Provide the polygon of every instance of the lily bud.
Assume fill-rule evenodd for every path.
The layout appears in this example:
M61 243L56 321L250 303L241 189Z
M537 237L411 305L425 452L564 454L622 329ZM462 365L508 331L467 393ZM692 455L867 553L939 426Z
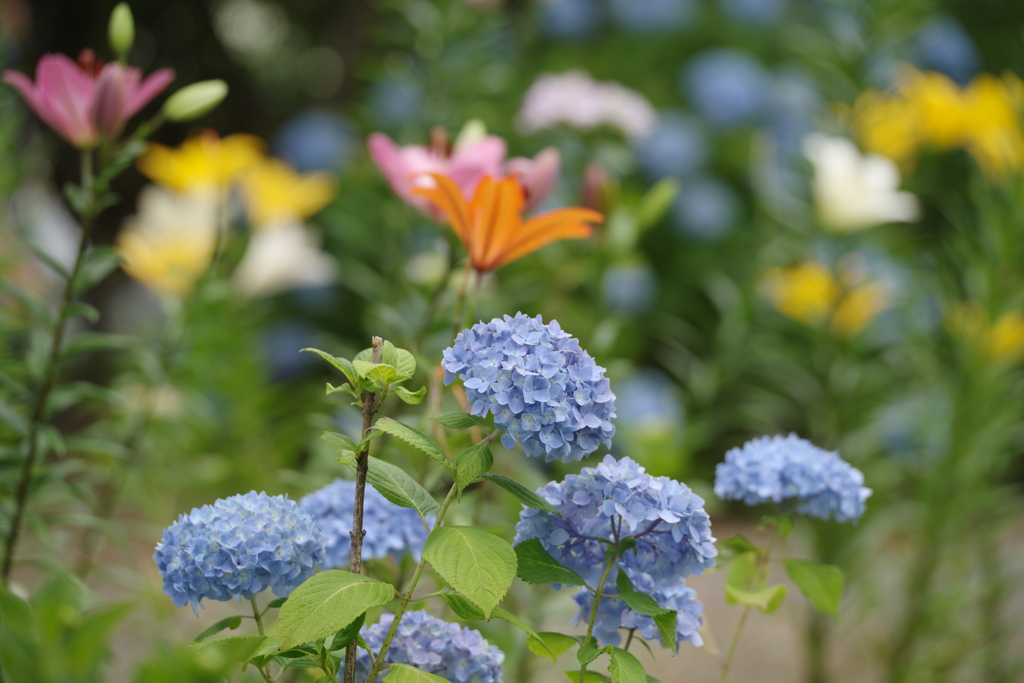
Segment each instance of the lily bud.
M191 84L176 92L168 98L163 107L162 112L168 120L176 122L190 121L200 117L211 111L221 103L228 93L228 86L225 81L218 79L212 79Z
M469 119L463 126L457 135L454 145L454 149L460 149L472 145L481 141L487 137L487 130L485 124L479 119Z
M132 47L135 35L134 19L130 8L127 3L121 1L113 10L110 16L108 27L108 38L111 48L118 57L123 59Z

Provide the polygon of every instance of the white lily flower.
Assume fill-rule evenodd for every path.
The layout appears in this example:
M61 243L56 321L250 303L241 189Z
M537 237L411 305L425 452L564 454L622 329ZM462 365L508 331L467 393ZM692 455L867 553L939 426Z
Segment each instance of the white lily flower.
M244 256L236 268L233 277L234 286L243 294L252 297L269 295L295 288L325 286L336 281L339 270L336 260L319 248L319 239L311 229L299 222L264 226L253 231Z
M814 167L812 190L820 221L825 228L834 232L854 232L885 223L916 221L919 216L919 204L915 195L899 190L900 176L897 166L888 158L874 154L862 155L853 142L845 138L813 133L805 137L802 145L804 154Z

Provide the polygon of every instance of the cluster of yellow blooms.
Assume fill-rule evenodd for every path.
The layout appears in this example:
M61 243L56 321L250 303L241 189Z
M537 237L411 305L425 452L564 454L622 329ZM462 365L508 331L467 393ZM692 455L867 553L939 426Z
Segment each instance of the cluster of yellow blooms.
M1021 116L1024 111L1024 82L1009 72L1001 78L988 74L980 74L968 86L961 88L945 75L933 72L920 72L907 66L896 89L891 92L868 91L859 98L853 107L853 124L864 148L887 157L904 166L910 165L922 149L948 150L958 148L966 149L990 178L1004 178L1009 172L1024 169L1024 134L1021 129Z
M1012 363L1024 359L1024 314L1016 310L1005 312L993 322L984 308L978 301L969 301L952 310L946 317L946 325L952 334L975 347L983 359L989 361L1003 361Z
M762 279L760 288L763 295L778 312L805 325L816 326L828 323L832 331L840 337L853 337L863 330L868 324L892 304L885 287L880 283L867 280L860 268L840 267L837 275L819 261L807 261L790 267L779 267L769 270Z
M264 252L291 248L297 255L289 261L282 253L276 267L306 266L305 272L279 273L267 277L265 264L248 263L245 257L236 272L236 284L255 295L294 284L316 284L334 272L334 264L325 262L326 255L316 252L301 222L323 208L337 192L335 179L328 173L299 174L285 162L267 155L263 141L253 135L237 134L221 138L210 130L185 141L177 150L153 143L138 161L138 169L157 184L142 190L137 215L128 221L117 242L126 273L158 292L179 296L188 294L209 266L221 241L227 237L227 225L230 220L228 194L235 189L244 203L247 220L254 232L247 255L250 262ZM269 232L280 233L274 236L260 237ZM267 242L266 249L256 242Z

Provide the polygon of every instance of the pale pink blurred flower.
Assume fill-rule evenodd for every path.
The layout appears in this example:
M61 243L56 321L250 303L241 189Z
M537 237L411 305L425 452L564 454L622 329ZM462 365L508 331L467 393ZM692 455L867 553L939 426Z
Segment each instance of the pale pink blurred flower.
M117 63L107 64L97 73L61 54L46 54L37 63L35 83L25 74L11 70L4 71L3 81L18 90L35 113L47 124L74 146L87 149L96 145L100 137L112 138L119 134L127 120L169 85L174 76L172 69L161 69L142 80L140 70Z
M606 125L617 129L629 138L643 138L653 130L657 116L655 109L642 95L616 82L597 82L582 70L573 70L560 74L540 75L527 92L517 120L521 131L528 134L561 124L584 131L592 130Z

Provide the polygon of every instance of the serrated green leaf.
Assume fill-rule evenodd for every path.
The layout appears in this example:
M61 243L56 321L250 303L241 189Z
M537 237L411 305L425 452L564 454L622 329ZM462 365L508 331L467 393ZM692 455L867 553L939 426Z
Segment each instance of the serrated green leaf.
M458 488L458 494L461 500L462 491L490 469L493 464L493 456L486 444L477 444L460 453L456 460L454 478Z
M352 622L334 634L329 650L338 650L346 646L350 643L356 640L362 627L365 622L365 612Z
M197 643L202 641L211 636L224 630L233 630L237 628L241 625L242 620L242 616L231 616L217 622L198 635L192 642Z
M92 248L80 267L73 284L73 292L76 296L86 291L102 280L120 264L121 257L114 247L104 246Z
M542 646L547 650L547 646L536 631L513 614L506 610L500 607L496 607L492 612L492 618L499 618L508 621L531 637L538 639ZM548 650L551 657L558 658L552 651Z
M266 640L267 636L250 635L248 636L228 636L217 638L210 638L192 644L191 648L196 650L208 648L216 648L228 661L245 662Z
M427 392L427 387L425 386L418 390L413 392L403 386L397 386L392 389L392 393L396 395L404 402L411 405L416 405L421 403Z
M290 649L294 646L316 641L343 628L355 620L368 609L388 603L395 597L395 589L391 585L342 570L330 570L317 573L293 591L281 609L276 631L282 649Z
M579 647L576 653L578 661L582 664L588 664L595 660L601 653L600 649L591 645L584 645Z
M525 506L546 511L555 514L559 514L556 508L555 508L540 496L512 478L499 474L487 473L481 477L498 485L517 498Z
M619 596L627 605L631 609L641 614L648 616L656 616L669 613L675 611L660 607L654 599L650 596L640 592L633 591L623 593Z
M585 585L585 581L577 572L558 563L544 548L540 541L535 538L531 538L517 544L514 548L517 559L517 574L523 581L533 584L546 584L555 583L579 586Z
M837 614L843 591L844 577L842 570L836 566L811 561L795 559L784 559L783 563L790 578L802 593L820 611L831 614Z
M315 348L310 347L299 350L301 352L310 352L315 353L325 360L338 370L343 373L348 381L354 386L357 382L358 376L351 361L343 358L336 357L331 354Z
M616 647L612 649L609 670L612 683L647 683L647 675L642 665L636 657L624 649Z
M786 587L782 585L771 586L757 591L747 591L726 583L726 600L728 604L740 604L751 607L755 607L766 614L770 614L776 610L782 602L786 595Z
M590 671L586 671L583 679L583 683L607 683L608 679L607 677L596 672ZM566 671L565 673L572 683L579 683L580 679L579 671Z
M396 348L390 341L384 340L382 343L381 349L380 362L391 366L397 369L397 357Z
M532 636L527 639L527 646L533 654L556 661L558 657L579 643L576 639L570 636L554 632L539 632L536 636Z
M485 419L460 411L450 411L438 415L432 418L447 428L452 429L468 429L474 426L488 428L488 423Z
M640 592L632 591L622 591L620 586L620 596L630 609L640 614L652 617L658 629L662 645L668 649L675 651L678 645L676 628L677 624L678 614L676 610L662 608L651 596ZM620 572L620 576L624 573Z
M355 441L346 435L330 431L324 431L321 436L322 440L335 446L341 449L356 452L358 447Z
M414 355L405 349L397 348L395 350L396 359L392 364L397 370L399 375L399 379L403 380L412 378L415 373L417 367L417 363Z
M370 456L368 458L369 465L367 480L378 492L391 502L402 507L414 509L424 517L437 513L441 507L436 500L414 479L403 470L391 464Z
M445 456L439 444L426 434L421 431L392 419L388 417L382 417L374 424L373 429L390 434L404 441L410 445L425 453L435 460L452 469L452 465Z
M458 593L445 591L441 594L443 598L456 615L463 619L470 620L482 620L486 618L482 610L471 601Z
M383 678L384 683L452 683L446 679L426 672L409 665L403 664L391 664L388 669L388 673Z
M393 366L382 363L374 363L370 361L354 360L353 365L358 376L362 378L375 380L381 383L381 385L388 384L398 379L398 372Z
M335 386L328 382L326 385L326 394L331 395L335 393L340 393L347 394L357 399L360 398L358 391L350 384L346 383L341 385Z
M431 532L423 548L423 557L429 562L448 585L478 606L488 618L509 589L515 577L517 564L516 554L509 544L497 536L475 528L453 526L438 528Z

